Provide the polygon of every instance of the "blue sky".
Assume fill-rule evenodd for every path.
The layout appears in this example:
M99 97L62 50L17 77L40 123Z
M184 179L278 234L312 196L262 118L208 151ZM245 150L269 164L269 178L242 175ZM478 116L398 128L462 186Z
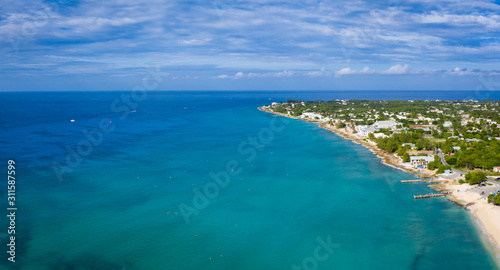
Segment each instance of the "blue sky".
M477 0L339 1L238 1L211 0L203 1L112 0L108 1L19 1L3 0L0 9L0 91L75 90L129 90L141 84L152 69L163 79L154 89L163 90L347 90L355 89L422 90L473 90L484 86L483 81L500 82L500 1Z

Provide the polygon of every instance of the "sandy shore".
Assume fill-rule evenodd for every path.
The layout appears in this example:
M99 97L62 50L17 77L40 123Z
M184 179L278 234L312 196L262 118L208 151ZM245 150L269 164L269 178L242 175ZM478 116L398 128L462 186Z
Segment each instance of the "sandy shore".
M469 210L478 222L476 224L482 232L484 232L488 237L495 250L497 263L500 265L500 207L492 204L488 204L486 198L490 192L495 192L500 189L500 184L492 186L480 187L476 187L465 184L460 184L455 180L449 180L448 182L436 185L430 185L431 188L452 193L451 201L453 201ZM418 174L419 178L430 177L435 177L434 172L426 169L415 169L402 162L402 159L395 154L391 154L377 147L375 143L368 140L358 138L352 133L344 128L337 128L329 124L311 120L294 117L287 115L270 111L260 106L259 110L275 114L294 119L318 123L320 127L331 131L344 138L364 146L381 158L383 164L402 170L412 174ZM483 190L486 195L480 195Z
M477 220L480 228L488 237L490 241L496 248L497 261L500 262L500 207L487 202L487 196L492 192L500 191L500 184L494 185L488 185L483 187L477 186L472 186L465 184L460 184L455 181L445 184L445 186L453 195ZM483 191L485 195L481 195Z

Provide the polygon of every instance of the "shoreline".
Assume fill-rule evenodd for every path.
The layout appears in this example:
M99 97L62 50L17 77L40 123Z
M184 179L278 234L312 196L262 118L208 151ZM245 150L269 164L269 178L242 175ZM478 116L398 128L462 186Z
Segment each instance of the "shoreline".
M493 257L499 268L500 266L500 207L487 202L478 192L474 192L475 187L467 184L460 184L455 180L448 180L447 182L434 185L429 185L430 188L440 191L451 192L451 197L449 200L462 207L469 213L474 221L474 224L481 234L487 238L493 250ZM405 165L399 157L395 154L391 154L377 147L375 143L358 138L344 128L339 129L329 124L308 119L304 119L267 110L263 106L257 108L261 111L293 119L316 123L322 128L330 131L343 138L365 147L381 159L382 164L407 172L419 178L428 178L435 177L434 172L427 169L415 169Z

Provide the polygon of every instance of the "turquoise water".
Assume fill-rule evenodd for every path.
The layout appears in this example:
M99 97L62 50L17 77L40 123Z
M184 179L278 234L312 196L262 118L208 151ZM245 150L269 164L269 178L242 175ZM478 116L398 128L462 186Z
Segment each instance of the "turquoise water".
M367 149L344 139L311 123L284 118L258 111L257 106L286 99L287 93L150 93L147 99L137 103L136 111L121 119L122 113L113 112L109 105L123 93L103 92L99 93L3 94L1 113L8 116L0 124L3 130L0 153L3 160L14 159L17 165L17 256L14 264L1 257L0 266L6 269L298 269L386 269L497 269L466 212L444 199L414 200L412 195L430 192L423 184L400 184L400 180L414 178L409 174L384 165ZM56 162L66 165L67 147L74 149L86 138L82 131L97 127L103 118L114 127L90 153L81 158L81 163L58 177L52 165ZM220 185L211 177L211 173L220 175ZM1 219L0 228L7 228L7 219ZM7 234L0 234L1 243L5 246Z

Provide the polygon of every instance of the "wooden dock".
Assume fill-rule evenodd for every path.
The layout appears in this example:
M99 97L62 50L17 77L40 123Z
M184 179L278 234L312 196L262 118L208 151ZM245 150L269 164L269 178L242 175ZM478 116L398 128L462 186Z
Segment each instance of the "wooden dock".
M401 183L408 183L417 182L421 182L424 180L420 179L417 179L413 180L401 180Z
M407 183L420 182L435 183L439 183L448 182L448 180L444 179L445 180L428 179L417 179L413 180L401 180L401 183Z
M442 183L450 181L445 179L443 180L434 180L427 179L423 180L423 182L432 183Z
M444 197L449 195L450 193L448 192L446 193L433 193L421 195L414 195L414 199L429 198L440 197Z

